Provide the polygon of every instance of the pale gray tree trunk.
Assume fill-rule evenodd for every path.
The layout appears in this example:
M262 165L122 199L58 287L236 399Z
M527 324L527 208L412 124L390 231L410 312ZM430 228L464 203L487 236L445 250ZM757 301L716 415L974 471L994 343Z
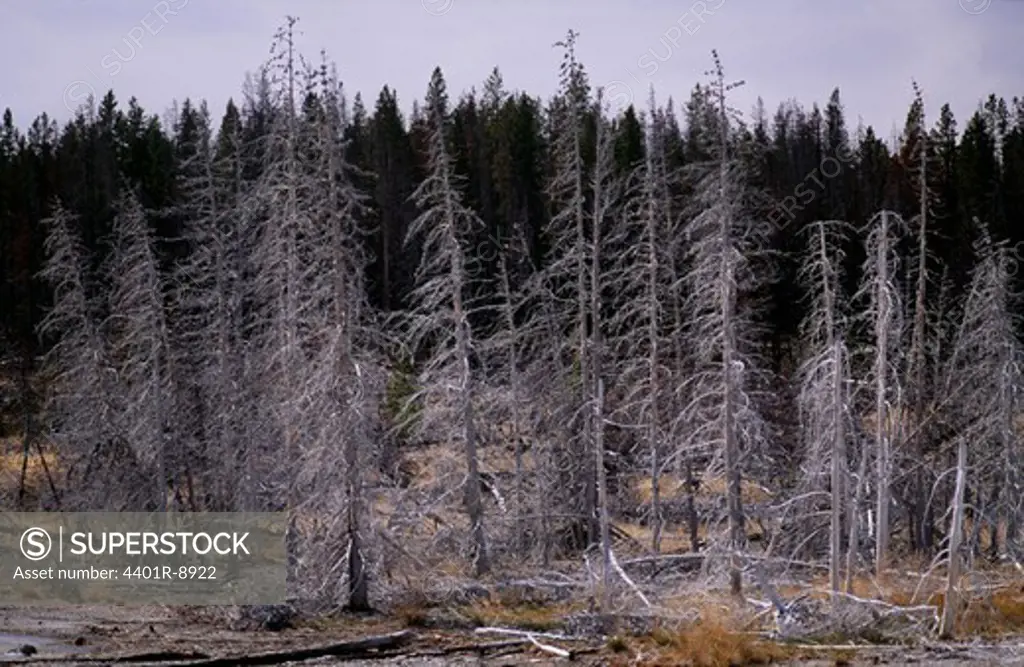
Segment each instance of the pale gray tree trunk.
M875 399L875 438L877 450L876 459L876 483L877 487L876 506L876 536L875 569L877 575L882 576L887 566L889 547L889 520L891 456L889 434L888 392L889 360L888 356L892 309L888 287L889 279L889 213L883 210L880 215L880 239L876 251L876 302L877 308L875 330Z
M835 338L832 343L833 387L832 405L834 430L831 457L831 505L830 528L830 552L829 569L831 590L834 594L840 591L842 548L842 509L848 502L846 495L846 451L845 412L846 407L844 387L845 382L843 345L839 339Z
M963 537L964 497L966 483L967 449L966 437L961 436L958 440L956 485L954 494L949 543L948 570L944 601L939 628L940 638L951 639L955 632L957 610L960 604L959 595L959 581L961 574L961 564L960 551Z

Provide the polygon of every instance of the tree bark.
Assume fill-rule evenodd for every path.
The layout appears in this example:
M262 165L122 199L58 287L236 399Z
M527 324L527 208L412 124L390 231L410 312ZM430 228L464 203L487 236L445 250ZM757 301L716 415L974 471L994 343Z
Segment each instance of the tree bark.
M949 547L948 572L944 603L939 628L940 638L949 639L954 636L957 611L959 604L958 586L961 568L960 550L963 536L964 496L966 483L967 445L966 439L961 437L958 442L956 488L953 503Z

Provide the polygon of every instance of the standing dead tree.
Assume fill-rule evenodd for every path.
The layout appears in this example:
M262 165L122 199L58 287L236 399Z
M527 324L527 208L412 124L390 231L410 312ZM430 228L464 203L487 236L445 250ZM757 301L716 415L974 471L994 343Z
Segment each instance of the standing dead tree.
M911 429L903 438L910 449L912 470L910 474L910 500L909 515L912 534L912 547L919 550L930 548L932 539L932 519L931 505L928 501L930 486L927 482L924 466L926 423L926 407L931 398L928 383L928 323L927 296L929 251L928 246L929 223L934 196L929 187L929 138L925 122L924 101L916 81L913 85L915 97L911 112L914 122L909 140L915 153L916 189L919 202L918 214L909 222L917 228L916 282L906 377L905 383L909 391L908 402L911 408L909 424L900 424Z
M613 347L620 358L622 397L618 410L642 430L646 443L651 489L649 520L652 532L651 548L656 554L660 551L663 522L662 499L662 473L664 469L672 389L677 379L671 356L675 323L669 321L674 298L673 243L678 231L677 207L669 190L669 178L665 152L666 119L663 110L656 108L652 92L647 130L645 159L632 176L630 188L637 191L626 212L621 247L611 271L615 281L614 314L607 323L617 341Z
M1020 507L1019 475L1020 449L1013 422L1022 378L1022 349L1016 337L1017 317L1017 297L1012 291L1012 278L1016 273L1015 259L1006 244L994 241L986 229L975 220L980 232L975 246L976 264L949 360L945 364L944 391L957 393L961 398L951 409L957 425L957 473L950 533L948 578L945 601L939 633L947 637L953 635L959 603L959 579L963 568L961 551L966 486L1004 488L1001 501L1007 505L1007 513L1016 515ZM968 468L968 455L978 463Z
M303 299L311 304L309 322L316 336L306 344L310 366L305 379L308 427L318 436L306 445L298 474L301 488L308 491L301 500L316 516L328 516L321 557L311 559L330 564L329 577L314 571L313 577L322 580L327 599L344 598L350 611L370 610L368 560L369 517L362 474L368 464L371 452L371 416L375 411L383 375L378 353L381 342L374 315L367 301L363 220L366 196L354 186L355 168L346 160L347 140L343 92L336 72L323 55L320 67L306 73L308 90L316 90L316 99L306 99L301 136L301 152L309 179L309 200L305 207L312 221L311 229L304 230L306 271Z
M182 462L174 448L170 419L173 412L173 392L170 369L171 349L164 302L164 292L146 216L134 192L126 189L118 199L113 227L113 250L105 269L113 289L110 299L110 314L104 325L117 378L115 394L122 410L117 422L121 436L148 470L150 480L146 504L162 512L168 509L169 491L177 504L180 500Z
M598 496L593 443L594 356L597 352L592 318L594 274L594 224L593 174L585 158L586 124L594 112L585 70L576 57L575 46L578 33L570 30L565 39L554 44L564 50L560 73L560 89L549 110L550 171L547 194L552 216L545 230L544 244L548 250L543 269L531 276L526 293L530 311L524 329L529 340L531 389L544 403L537 421L537 438L544 443L538 472L544 491L537 497L538 525L545 564L555 553L555 547L572 552L594 545L599 541Z
M903 327L902 314L902 299L898 286L898 260L897 243L907 225L896 213L883 209L868 222L867 254L860 294L868 297L869 305L862 315L872 326L874 334L870 375L874 388L875 490L875 571L880 577L886 570L889 552L892 463L895 437L899 432L899 422L903 418L902 397L898 375ZM849 548L855 550L859 536L851 535ZM859 499L862 488L858 488L856 495ZM859 479L858 484L863 485L867 480Z
M70 462L68 480L75 488L82 506L96 510L108 508L112 489L118 489L123 472L117 465L119 452L111 451L118 441L111 427L117 407L112 400L112 375L108 355L100 329L96 305L89 297L92 286L89 270L89 258L76 229L76 218L56 200L51 207L51 216L43 221L47 231L45 244L46 262L40 275L54 290L53 305L40 323L39 334L53 342L44 359L43 370L51 378L45 409L48 430L62 456Z
M841 285L842 250L847 224L836 221L817 221L806 228L809 248L801 271L814 303L803 325L806 343L806 360L801 368L800 421L804 438L802 471L804 480L798 496L806 497L810 516L801 518L806 523L809 519L812 532L817 526L815 510L825 505L819 499L829 490L829 538L828 542L830 586L834 594L839 592L841 575L843 511L848 507L848 436L850 432L848 351L846 341L846 310L839 296ZM809 538L806 528L800 534L801 543L806 545Z
M239 127L227 125L222 129L219 143L214 141L208 110L204 106L194 115L195 133L188 145L178 147L183 156L178 181L183 201L175 212L185 219L184 239L188 245L188 254L175 268L170 325L173 339L174 381L180 415L176 419L181 444L193 454L185 464L189 481L189 506L210 511L235 511L253 507L253 478L247 471L249 445L245 426L247 414L256 412L244 387L245 335L244 302L247 294L243 279L247 247L245 241L245 219L241 205L242 190Z
M725 95L738 84L726 84L719 56L715 52L712 88L720 131L712 167L698 182L692 201L686 235L691 267L685 278L688 290L688 320L687 341L696 358L697 368L686 389L691 398L679 417L692 427L681 445L688 450L720 455L726 488L730 590L737 596L742 595L742 552L746 542L745 519L742 498L742 455L762 446L763 424L748 384L758 365L757 346L750 336L755 329L751 310L739 308L739 295L749 296L764 274L754 260L766 249L769 226L754 218L751 191L744 185L741 165L730 156L730 118Z
M446 86L441 70L435 68L428 91L425 111L429 128L428 145L428 175L412 195L421 213L408 229L407 240L420 239L422 255L411 300L414 305L408 314L407 337L412 349L424 351L428 358L423 368L421 383L427 392L444 394L448 384L454 389L456 407L453 420L459 428L467 474L465 479L464 504L469 518L474 572L479 577L491 570L484 523L478 455L479 446L474 403L476 397L475 344L470 318L474 305L470 299L472 270L465 245L475 229L484 225L479 217L462 203L459 177L455 173L447 136L449 119Z

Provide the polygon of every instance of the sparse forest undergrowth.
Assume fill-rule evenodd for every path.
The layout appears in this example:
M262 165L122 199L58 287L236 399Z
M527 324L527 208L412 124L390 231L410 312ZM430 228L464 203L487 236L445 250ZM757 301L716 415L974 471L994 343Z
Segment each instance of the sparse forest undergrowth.
M360 98L349 104L332 64L299 57L291 18L276 36L269 61L247 82L244 106L230 104L217 132L205 106L182 105L170 138L134 104L126 117L110 96L82 111L60 138L61 150L98 150L129 129L150 143L151 173L131 175L116 155L103 193L52 182L32 224L5 231L4 295L20 305L6 314L0 389L0 493L5 510L287 511L295 570L291 604L309 615L379 610L400 626L441 631L478 628L529 632L531 647L560 656L558 643L601 638L591 649L623 664L756 664L827 655L838 661L861 644L927 644L937 638L996 638L1024 635L1024 577L1021 566L1023 409L1015 242L1024 224L1024 102L988 101L959 143L947 108L935 130L926 129L923 95L916 88L904 135L892 155L869 128L850 141L836 90L823 116L783 105L771 134L762 110L751 127L727 103L731 84L715 52L708 82L693 90L681 130L672 103L613 113L576 58L576 32L556 44L563 54L559 94L548 104L505 90L498 72L452 108L440 68L407 126L387 88L369 118ZM5 166L24 155L50 156L23 140L2 153ZM31 141L58 141L44 117Z

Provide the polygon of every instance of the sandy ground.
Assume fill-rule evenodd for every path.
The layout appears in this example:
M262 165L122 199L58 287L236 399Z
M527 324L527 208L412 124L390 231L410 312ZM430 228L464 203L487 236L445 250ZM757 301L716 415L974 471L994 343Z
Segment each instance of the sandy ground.
M306 624L279 632L257 631L232 631L224 620L206 612L151 608L83 606L70 608L20 607L0 607L0 663L97 665L105 658L169 651L201 657L227 657L321 645L344 640L388 633L403 629L396 619L346 617ZM809 666L858 665L938 665L948 667L992 665L1024 667L1024 638L997 643L947 644L905 649L894 647L864 647L846 662L836 660L835 652L821 651L822 657L813 660L814 651L806 651L806 658L780 664ZM527 665L564 664L568 662L530 648L509 649L482 657L467 653L445 656L428 655L448 647L498 639L494 637L483 638L466 631L441 631L421 629L399 657L364 660L343 660L326 658L278 664L370 666L383 667L402 665L429 667L447 665ZM571 663L579 665L617 665L644 664L628 653L613 654L599 644L591 644L592 653L581 654ZM17 650L28 643L38 651L26 659ZM563 648L586 648L586 643L562 643ZM135 665L156 664L144 659L133 661Z

